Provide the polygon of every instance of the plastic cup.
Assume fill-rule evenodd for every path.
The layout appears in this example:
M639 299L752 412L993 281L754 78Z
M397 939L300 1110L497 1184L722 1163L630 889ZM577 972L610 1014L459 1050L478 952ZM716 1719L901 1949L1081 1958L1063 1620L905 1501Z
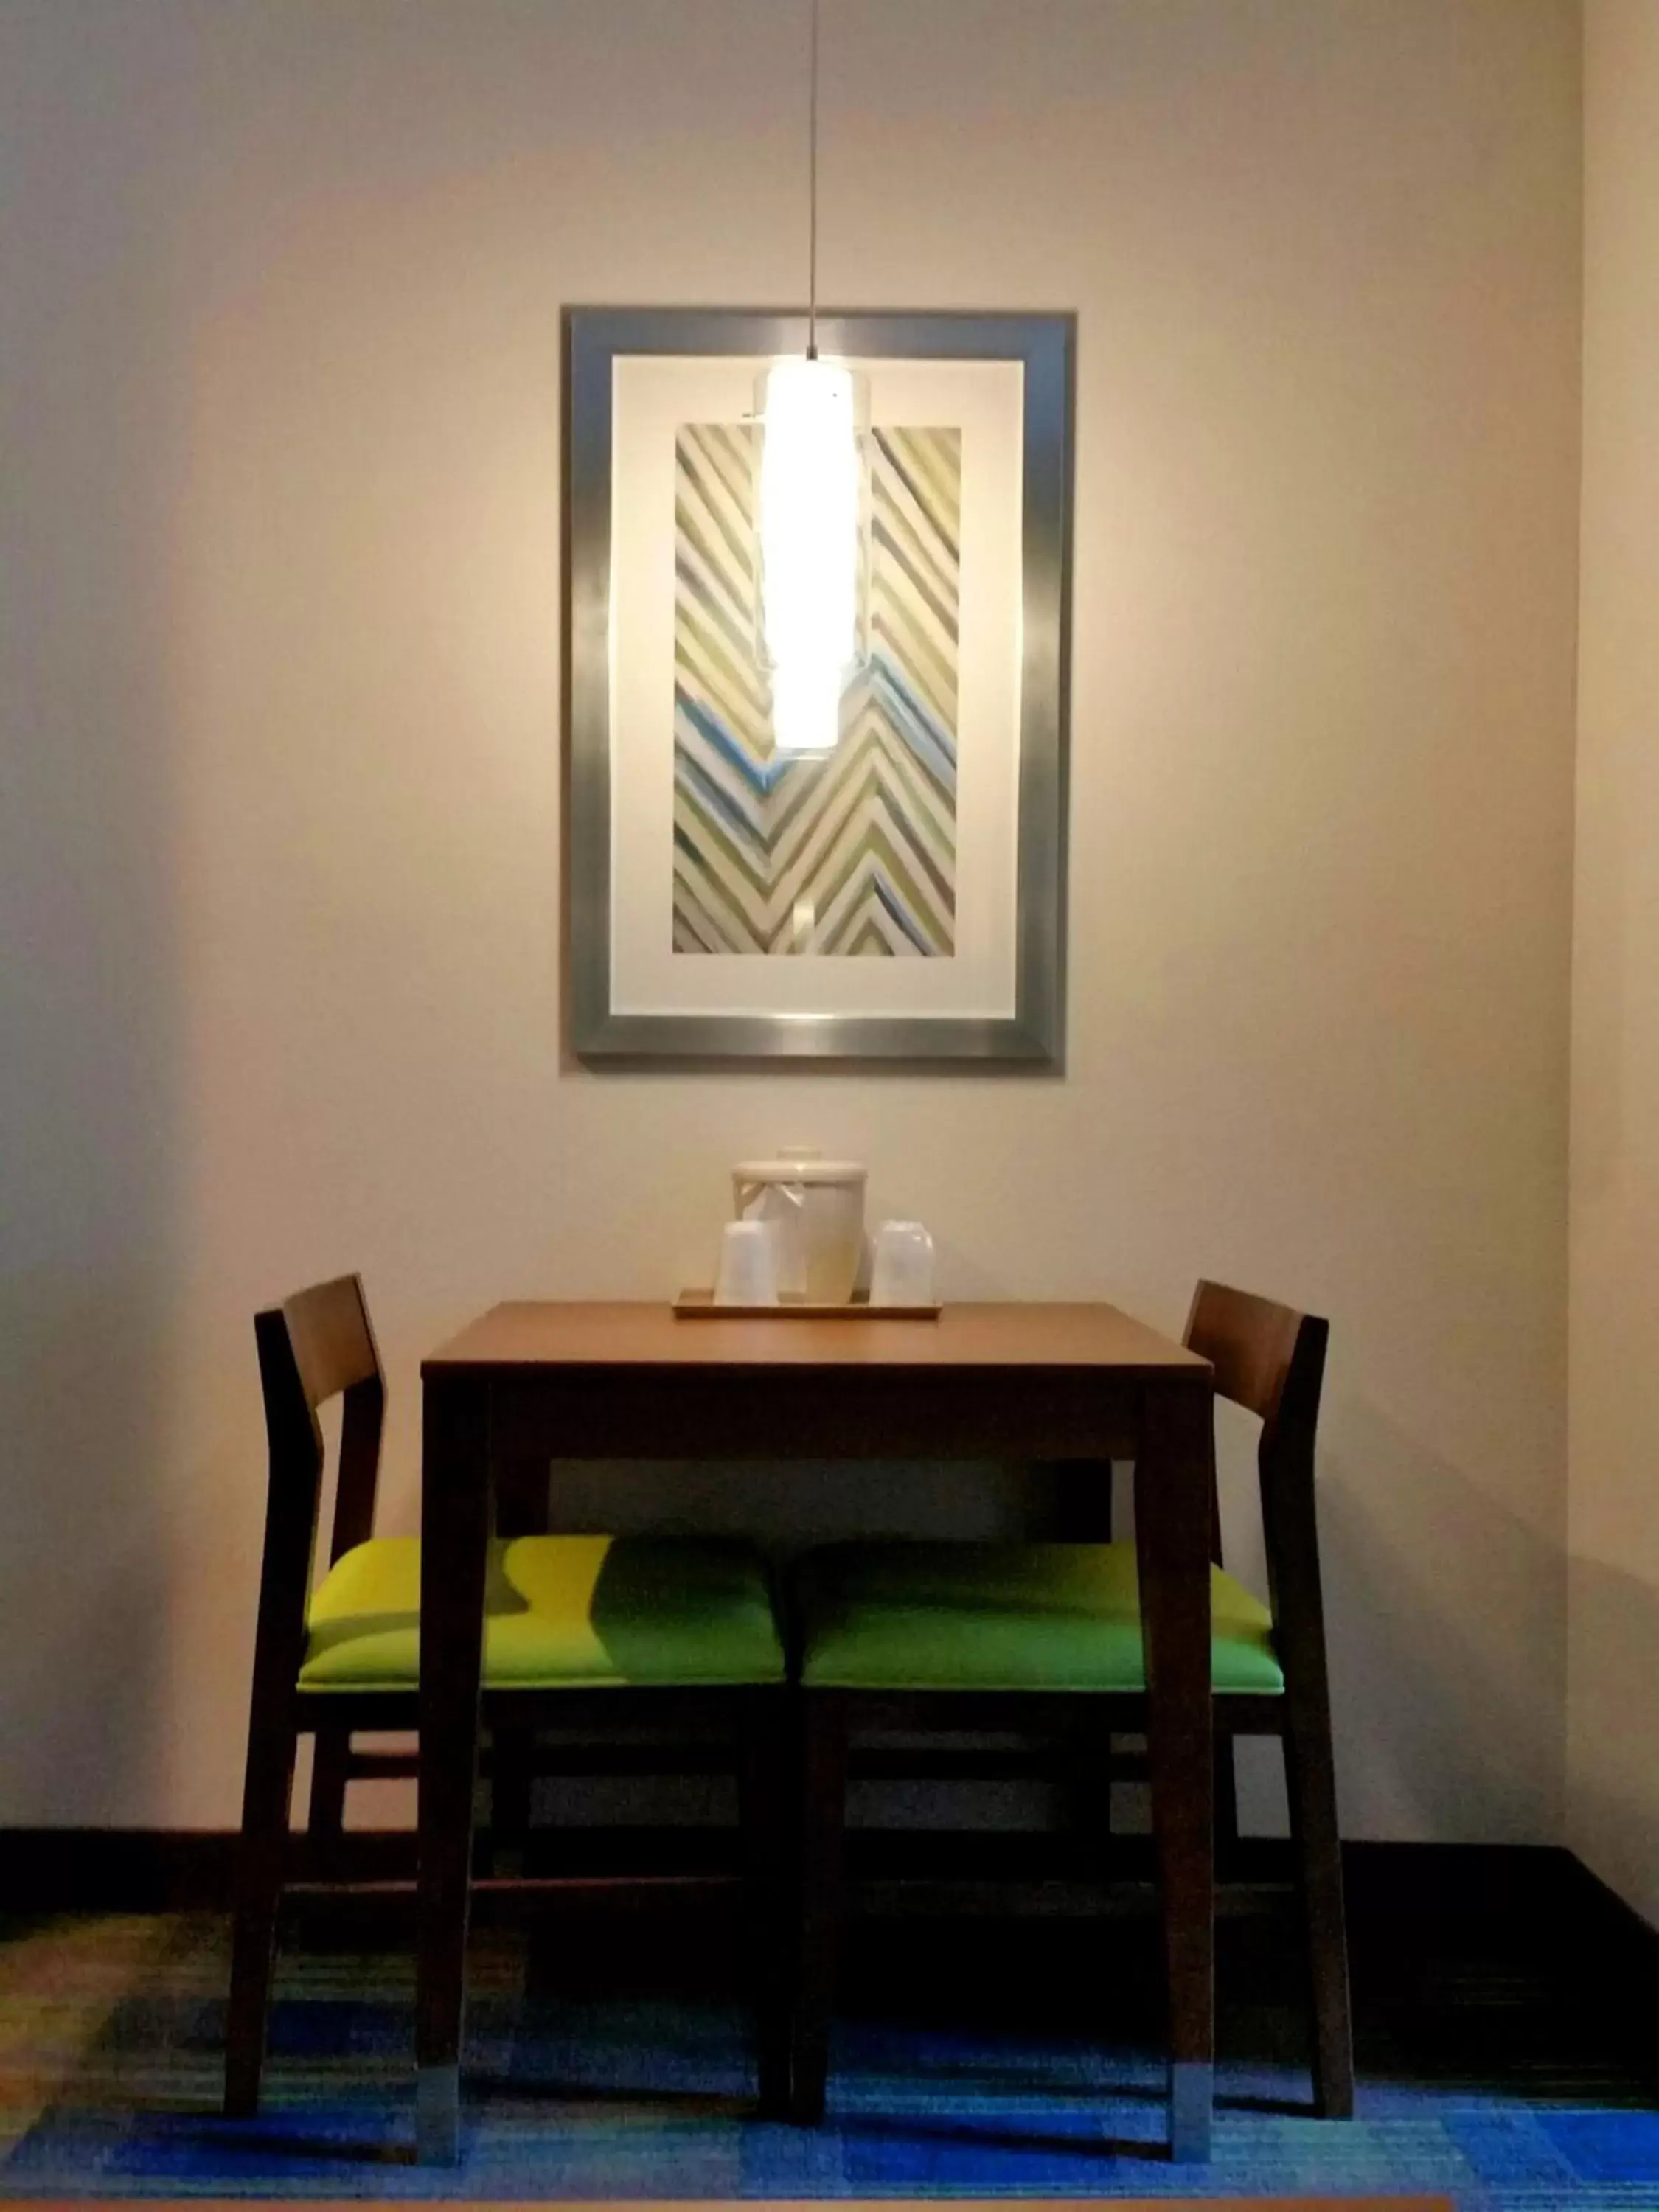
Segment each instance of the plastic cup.
M873 1306L919 1306L934 1304L934 1251L932 1237L921 1223L887 1220L876 1231L869 1302Z
M720 1261L714 1294L714 1304L736 1306L775 1305L779 1301L775 1240L769 1224L758 1219L728 1222L723 1228Z

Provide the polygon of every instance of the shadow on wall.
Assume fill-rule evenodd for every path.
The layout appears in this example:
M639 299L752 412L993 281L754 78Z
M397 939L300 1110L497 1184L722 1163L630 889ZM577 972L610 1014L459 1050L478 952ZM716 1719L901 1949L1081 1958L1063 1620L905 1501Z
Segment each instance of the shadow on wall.
M178 1275L181 1034L177 920L177 729L168 564L183 475L169 228L154 204L155 145L189 143L179 93L189 69L153 10L105 11L74 71L64 70L58 10L0 9L0 354L6 377L6 501L0 525L0 925L3 943L0 1126L0 1619L6 1631L0 1692L0 1823L144 1818L164 1756L167 1407L161 1398Z
M1565 1585L1560 1553L1368 1401L1348 1397L1328 1411L1318 1492L1344 1831L1353 1837L1548 1842L1560 1840ZM785 1555L809 1541L892 1529L916 1534L993 1537L1018 1534L1042 1493L1013 1470L960 1467L610 1468L563 1464L552 1471L553 1525L573 1528L721 1525L748 1532ZM1266 1595L1254 1456L1257 1425L1223 1407L1218 1427L1228 1559L1234 1571ZM1247 1833L1285 1833L1281 1753L1266 1741L1239 1747L1240 1813ZM1043 1792L981 1790L976 1807L934 1805L930 1814L1018 1826L1048 1815ZM1120 1477L1118 1533L1131 1534L1131 1484ZM1146 1825L1136 1791L1122 1791L1125 1826ZM888 1790L890 1812L905 1820L921 1816L905 1792ZM1346 1717L1366 1713L1363 1744Z
M1575 1558L1567 1564L1571 1627L1567 1841L1585 1863L1650 1922L1659 1925L1659 1589L1600 1562Z
M1554 1843L1560 1840L1566 1581L1558 1551L1367 1401L1346 1399L1328 1423L1318 1495L1344 1832L1358 1837ZM1368 1716L1366 1743L1345 1742L1345 1717L1364 1705Z

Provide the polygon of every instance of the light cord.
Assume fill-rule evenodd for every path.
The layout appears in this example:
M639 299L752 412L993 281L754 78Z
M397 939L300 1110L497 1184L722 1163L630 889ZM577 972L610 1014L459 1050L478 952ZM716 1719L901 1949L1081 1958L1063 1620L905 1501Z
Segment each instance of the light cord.
M809 0L810 24L809 217L809 325L807 359L817 359L817 170L819 40L819 0Z

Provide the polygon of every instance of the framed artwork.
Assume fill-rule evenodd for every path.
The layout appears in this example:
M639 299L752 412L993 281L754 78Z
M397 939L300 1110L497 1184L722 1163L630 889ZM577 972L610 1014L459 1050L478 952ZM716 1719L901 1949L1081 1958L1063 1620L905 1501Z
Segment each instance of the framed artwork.
M818 347L868 379L867 521L860 568L868 653L843 694L835 750L808 756L774 749L769 683L757 642L758 451L754 385L769 361L805 351L805 317L736 311L582 309L567 314L568 853L571 1047L585 1060L769 1059L1057 1063L1062 1050L1073 319L1060 315L821 313Z

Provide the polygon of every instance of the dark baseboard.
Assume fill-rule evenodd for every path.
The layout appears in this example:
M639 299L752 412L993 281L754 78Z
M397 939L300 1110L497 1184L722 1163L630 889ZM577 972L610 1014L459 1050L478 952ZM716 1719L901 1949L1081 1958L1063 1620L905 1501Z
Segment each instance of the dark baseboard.
M217 1908L229 1897L234 1838L223 1832L14 1827L0 1830L0 1911L10 1917L67 1911L150 1911Z
M234 1832L82 1828L53 1829L0 1828L0 1912L9 1916L71 1911L142 1912L228 1910L232 1898L237 1837ZM354 1834L349 1838L337 1871L354 1881L397 1880L413 1869L413 1838L403 1832ZM315 1873L305 1838L295 1837L294 1878L305 1879Z

